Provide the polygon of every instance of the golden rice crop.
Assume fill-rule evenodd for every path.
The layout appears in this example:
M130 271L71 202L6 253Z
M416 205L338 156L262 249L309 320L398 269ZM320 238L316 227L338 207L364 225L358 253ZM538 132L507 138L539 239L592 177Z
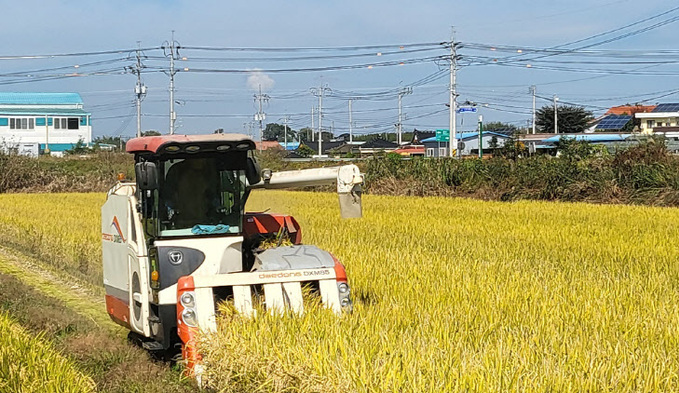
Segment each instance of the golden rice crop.
M440 198L403 198L372 196L365 198L365 218L342 222L337 211L336 196L329 194L270 192L255 194L250 207L254 210L270 209L294 214L302 225L306 243L316 244L334 253L346 264L355 302L354 314L336 318L326 312L310 312L300 318L263 316L253 319L223 317L218 334L212 338L206 359L212 378L224 391L283 391L287 388L317 391L679 391L679 264L679 247L674 240L679 234L679 211L674 209L537 202L502 203Z
M80 393L94 391L95 386L93 381L79 372L71 362L56 351L39 336L32 335L10 319L6 313L0 313L0 391L9 393L13 392Z
M301 222L305 244L315 244L335 254L347 267L355 305L354 313L339 318L324 310L311 310L301 317L274 317L263 314L254 319L225 316L204 358L216 387L225 391L465 391L679 391L679 246L679 209L538 202L501 203L459 199L365 196L363 220L340 220L335 194L268 191L254 192L248 209L291 213ZM89 276L92 282L101 283L99 209L105 197L97 194L0 195L0 238L34 250L43 257L53 254L63 257L51 262L72 274Z
M94 194L72 193L70 194L0 194L0 238L4 244L12 246L35 255L55 268L96 285L102 284L100 209L105 200L105 194Z

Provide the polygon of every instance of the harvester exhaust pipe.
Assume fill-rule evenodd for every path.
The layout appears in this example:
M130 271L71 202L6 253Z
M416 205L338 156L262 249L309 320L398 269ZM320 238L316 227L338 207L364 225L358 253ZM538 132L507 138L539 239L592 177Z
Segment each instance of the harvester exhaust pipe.
M362 217L362 203L361 199L362 193L363 176L356 165L347 165L339 167L319 168L289 171L275 172L268 169L262 170L262 180L258 183L250 186L250 188L280 189L310 186L329 185L336 184L342 218L358 218Z

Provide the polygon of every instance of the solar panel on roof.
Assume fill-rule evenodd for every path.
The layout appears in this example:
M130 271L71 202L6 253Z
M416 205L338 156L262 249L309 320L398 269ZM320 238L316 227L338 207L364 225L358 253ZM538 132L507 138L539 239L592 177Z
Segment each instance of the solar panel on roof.
M596 129L601 130L619 130L623 128L632 118L631 116L621 115L620 116L614 115L609 115L604 118L597 124Z
M679 111L679 103L666 103L664 104L660 104L652 111L655 112L675 112Z

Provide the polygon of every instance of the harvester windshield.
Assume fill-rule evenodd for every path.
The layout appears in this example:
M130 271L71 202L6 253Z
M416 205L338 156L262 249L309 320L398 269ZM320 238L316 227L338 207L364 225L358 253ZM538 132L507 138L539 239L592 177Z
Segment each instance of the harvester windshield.
M173 236L183 236L237 233L241 231L244 197L246 183L245 171L241 169L232 169L228 160L216 157L193 157L186 159L179 158L160 161L160 183L159 196L156 206L160 224L159 233L160 237Z

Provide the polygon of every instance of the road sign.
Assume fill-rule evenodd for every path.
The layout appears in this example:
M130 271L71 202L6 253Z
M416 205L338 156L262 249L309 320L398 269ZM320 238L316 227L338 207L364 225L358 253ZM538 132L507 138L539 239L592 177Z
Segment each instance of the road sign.
M450 140L450 133L448 129L440 129L436 130L436 141L439 142L449 142Z
M475 113L477 112L477 108L472 106L462 106L458 108L457 112L460 113Z

